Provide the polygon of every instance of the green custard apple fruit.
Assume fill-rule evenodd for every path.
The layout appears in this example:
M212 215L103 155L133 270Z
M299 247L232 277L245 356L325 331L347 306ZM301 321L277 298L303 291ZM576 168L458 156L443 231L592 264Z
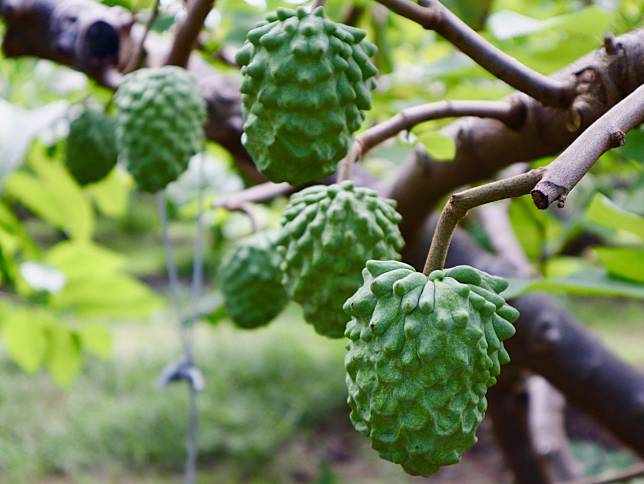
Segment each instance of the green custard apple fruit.
M159 68L143 68L125 76L119 87L115 98L117 110L117 138L120 154L141 190L149 192L157 192L176 179L187 168L190 158L202 149L204 137L204 125L206 118L206 107L201 92L193 75L184 69L172 65Z
M361 125L364 119L363 111L371 108L371 91L375 86L374 76L378 71L369 59L377 52L376 46L365 40L365 31L326 19L323 8L319 7L311 13L302 6L296 10L278 9L248 33L247 41L237 54L237 62L242 68L243 81L241 86L244 121L243 143L261 172L274 182L286 181L294 185L320 179L333 173L339 160L348 152L352 135Z
M291 298L302 306L306 321L312 324L318 333L333 338L339 338L343 336L348 317L342 308L343 303L361 284L361 271L368 259L397 259L404 243L398 227L401 217L395 209L395 202L378 196L373 190L355 187L351 180L339 184L309 187L293 195L282 217L282 233L279 244L283 259L284 284Z
M227 254L222 263L220 270L220 280L228 314L232 321L238 326L245 329L251 329L268 324L279 314L288 302L288 296L282 284L282 276L280 268L281 258L274 245L277 238L277 232L268 231L256 234L241 241Z
M463 452L476 442L476 431L487 409L486 393L489 386L495 385L501 364L509 363L510 357L501 342L516 333L512 322L518 318L518 311L507 304L499 294L507 287L507 281L465 265L432 272L428 277L406 264L396 261L369 261L363 273L364 284L343 306L351 318L345 333L349 340L345 362L351 421L358 431L370 438L372 446L384 459L400 464L409 474L429 476L442 466L457 463Z
M99 181L106 177L117 163L118 155L116 144L116 132L114 120L99 111L87 109L71 122L66 145L66 164L69 172L80 185L85 185Z

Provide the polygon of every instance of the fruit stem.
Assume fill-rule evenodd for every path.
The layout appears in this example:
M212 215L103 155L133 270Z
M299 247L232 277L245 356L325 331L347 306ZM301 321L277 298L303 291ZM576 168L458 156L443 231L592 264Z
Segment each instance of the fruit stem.
M506 178L473 188L451 195L443 209L435 229L423 272L427 276L433 271L443 269L452 236L459 222L467 213L471 209L481 205L508 198L518 197L529 194L534 187L544 175L545 168L537 168L522 174Z

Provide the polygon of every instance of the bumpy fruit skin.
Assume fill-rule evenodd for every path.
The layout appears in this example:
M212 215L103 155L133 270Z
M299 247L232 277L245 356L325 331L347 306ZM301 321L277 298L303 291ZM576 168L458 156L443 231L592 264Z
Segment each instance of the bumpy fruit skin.
M196 81L191 73L178 67L165 66L160 68L141 69L125 76L116 94L117 120L117 138L120 154L141 190L149 192L157 192L176 179L187 168L190 158L202 149L204 135L203 128L206 118L205 103Z
M463 452L477 441L475 434L487 408L486 389L495 384L501 366L511 359L501 343L515 333L513 324L519 314L498 294L507 287L507 281L467 266L459 266L446 270L433 272L429 277L417 272L409 265L395 261L369 261L363 273L364 284L343 306L352 319L347 325L346 334L349 340L345 362L351 421L357 430L370 438L372 446L385 459L400 464L409 474L429 476L442 466L458 462Z
M374 76L378 71L369 59L378 49L365 39L365 31L330 21L321 7L310 13L302 6L296 10L278 9L248 33L247 41L237 55L237 62L242 68L243 82L241 87L244 119L244 134L242 140L261 172L273 181L285 181L295 184L321 179L333 173L339 160L347 153L352 133L360 127L364 119L362 111L371 108L371 91L375 86Z
M108 175L117 162L118 155L114 120L102 113L94 110L88 109L70 123L70 128L66 146L66 164L69 172L81 186L99 181Z
M280 266L281 258L274 245L277 235L274 231L252 235L239 243L227 254L220 268L220 281L229 317L238 326L245 329L252 329L267 324L278 315L288 302L288 297L282 283Z
M340 184L310 187L293 195L282 217L282 234L279 244L283 259L284 284L291 298L302 306L305 318L319 334L338 339L343 336L348 317L342 308L343 303L361 285L361 271L368 259L397 259L404 243L398 227L401 217L395 209L395 201L381 198L373 190L355 187L350 180Z

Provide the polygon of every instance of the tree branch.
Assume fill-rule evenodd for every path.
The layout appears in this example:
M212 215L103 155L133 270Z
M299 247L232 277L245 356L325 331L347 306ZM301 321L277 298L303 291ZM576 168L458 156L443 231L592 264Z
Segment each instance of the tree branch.
M626 133L644 122L644 85L643 84L603 115L588 128L554 161L547 168L543 178L535 187L531 194L536 206L540 209L544 209L557 200L559 207L563 207L567 195L591 168L600 156L609 150L623 145Z
M444 265L452 236L459 221L467 214L468 210L481 205L499 200L521 196L529 193L543 175L543 168L538 168L522 174L496 181L460 192L452 195L443 209L433 236L430 248L424 268L424 274L429 275L433 270L442 269Z
M160 5L160 0L155 0L152 11L146 23L144 32L139 41L137 47L127 65L124 69L124 73L128 73L138 68L143 62L145 55L145 44L150 31L158 16Z
M188 10L185 19L176 32L174 41L165 61L165 65L175 65L183 67L187 66L192 51L198 38L199 34L203 28L204 22L213 7L215 0L191 0L188 4Z
M426 29L435 31L445 38L489 72L513 87L546 105L562 107L569 107L575 96L575 84L573 79L568 79L564 81L550 78L536 72L498 49L478 34L449 10L436 0L430 0L426 2L427 6L421 6L409 0L377 0L382 4L386 6L395 12L418 23Z
M445 196L463 186L493 177L497 171L515 163L526 162L561 152L588 126L644 82L644 30L637 30L616 38L614 44L620 46L613 54L601 49L586 56L564 70L556 76L564 79L575 74L584 93L579 96L572 111L546 108L536 101L522 94L516 94L526 106L526 120L520 129L510 129L494 120L487 119L465 118L446 127L442 132L454 139L456 146L456 153L452 161L447 163L433 161L427 157L421 146L400 169L396 178L385 191L385 195L398 201L398 209L404 217L400 227L406 240L413 240L426 219Z
M489 389L487 396L488 402L488 414L492 421L494 434L497 442L506 459L506 464L513 470L516 484L544 484L552 482L545 460L541 458L535 450L532 441L529 420L529 395L525 377L518 368L511 366L504 368L495 385Z
M339 179L346 179L350 177L352 164L362 157L371 149L402 131L410 129L416 125L427 121L451 117L475 116L475 117L495 119L510 127L518 128L525 119L525 107L521 102L501 101L441 101L424 104L404 109L391 118L368 129L356 137L348 153L340 163Z
M237 210L245 204L252 203L266 202L278 197L288 195L297 189L285 182L280 183L266 182L268 183L259 184L214 202L215 207L225 208L229 210Z

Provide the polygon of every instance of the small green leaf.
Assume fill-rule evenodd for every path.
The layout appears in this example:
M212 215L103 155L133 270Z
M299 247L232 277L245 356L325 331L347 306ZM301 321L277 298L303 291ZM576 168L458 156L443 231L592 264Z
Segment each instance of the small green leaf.
M80 345L78 339L69 331L63 327L58 325L54 325L49 328L49 345L47 355L47 368L54 379L60 386L65 387L69 385L80 368L82 360Z
M35 372L40 366L44 357L47 346L47 341L45 335L45 326L39 316L36 312L20 308L9 308L3 315L4 319L3 326L3 339L6 350L10 357L25 371L31 373Z
M609 273L613 275L634 281L644 283L644 248L624 248L602 247L595 247L594 251L602 265L606 268Z
M110 355L112 347L112 340L110 332L102 325L91 323L85 323L79 328L78 332L83 348L84 349L101 358L108 358Z
M94 216L90 205L84 196L82 191L60 163L49 161L34 155L30 163L36 173L17 172L12 174L7 181L6 190L9 195L53 225L64 230L71 238L86 239L91 238L94 225Z
M130 193L133 187L133 182L132 177L117 166L107 177L99 182L89 186L86 191L94 201L101 213L107 217L114 218L119 218L125 215L128 208Z
M424 146L430 155L437 160L451 160L454 156L456 151L456 147L453 139L437 131L428 130L417 134L418 139Z
M634 234L644 239L644 217L635 214L622 209L614 204L612 201L602 194L596 194L593 198L589 207L586 213L587 220L600 225L616 230L624 230Z
M61 242L57 244L46 253L45 258L45 263L61 271L66 275L68 279L89 279L97 277L104 274L112 274L118 271L124 266L125 262L122 256L106 248L89 241L79 241L71 240Z
M538 291L600 297L619 297L644 300L644 284L635 283L612 277L603 270L594 268L583 270L566 277L548 278L533 281L522 279L511 280L511 288L503 293L504 297L512 298L517 297L526 293Z

